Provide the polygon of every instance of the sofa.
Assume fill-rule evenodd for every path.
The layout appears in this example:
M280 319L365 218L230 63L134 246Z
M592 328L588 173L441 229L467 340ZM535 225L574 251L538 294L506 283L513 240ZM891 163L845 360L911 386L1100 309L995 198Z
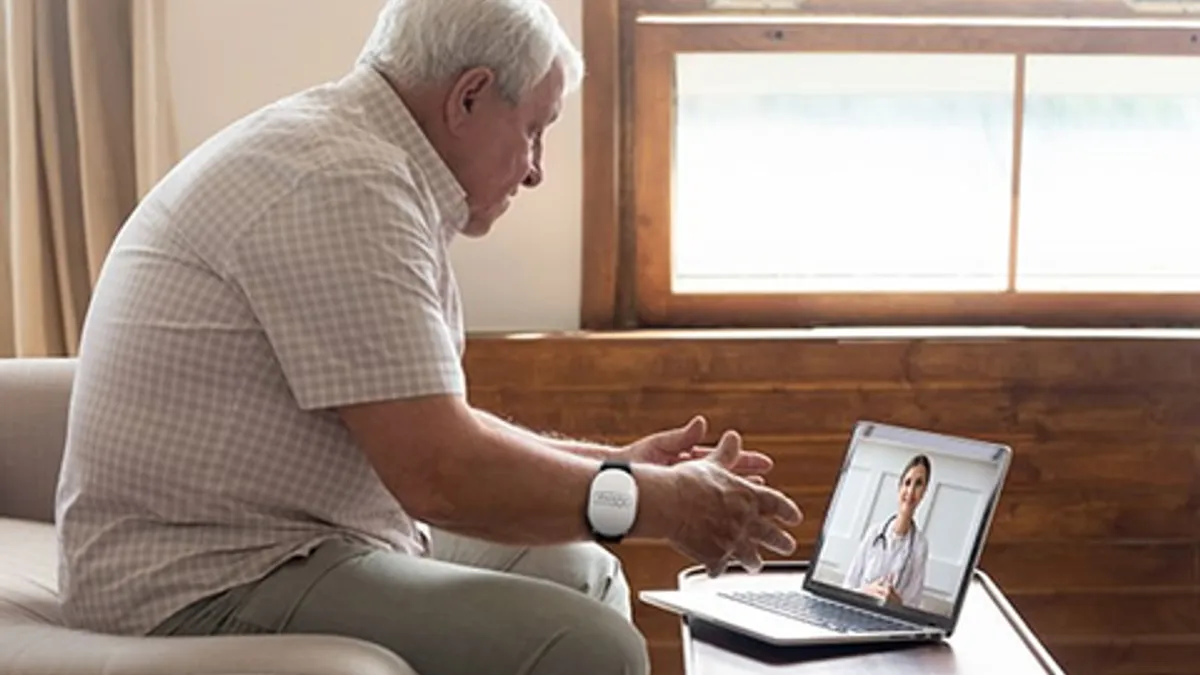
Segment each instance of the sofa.
M68 628L61 624L56 582L57 552L53 522L55 490L64 441L69 399L75 364L73 359L0 359L0 675L418 675L399 656L377 645L345 637L316 635L275 635L200 637L129 637L102 635Z

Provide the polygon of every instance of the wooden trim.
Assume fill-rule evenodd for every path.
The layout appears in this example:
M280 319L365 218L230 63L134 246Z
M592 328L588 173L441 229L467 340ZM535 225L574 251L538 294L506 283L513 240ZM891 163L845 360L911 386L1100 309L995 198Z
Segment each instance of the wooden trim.
M1014 78L1013 145L1011 161L1010 226L1007 291L1016 292L1019 267L1020 221L1020 196L1022 173L1024 126L1025 128L1024 113L1026 91L1027 57L1023 54L1018 54L1016 58Z
M806 0L800 10L784 10L760 13L820 15L884 15L925 16L1033 16L1079 18L1107 17L1134 18L1155 15L1135 11L1120 0L832 0ZM644 13L695 13L731 15L743 13L736 10L715 10L707 8L707 0L623 0L624 4Z
M691 51L952 52L1009 54L1018 59L1017 84L1023 90L1024 54L1095 54L1116 53L1200 55L1200 23L1142 22L1134 26L1118 21L1067 22L1052 20L969 21L950 18L848 18L792 17L785 21L762 16L715 20L699 17L642 16L633 30L633 122L629 128L634 188L632 195L636 232L637 316L640 327L790 327L820 325L919 325L942 324L1059 326L1190 326L1200 324L1200 300L1196 294L1015 293L1015 267L1010 267L1009 292L986 293L675 294L671 291L671 232L674 93L673 78L675 54ZM1019 197L1020 128L1012 139L1016 147L1012 201ZM1015 207L1008 245L1015 249L1020 239ZM1024 97L1015 96L1015 112L1020 115Z
M702 413L709 421L708 444L725 429L737 428L746 446L775 458L770 484L793 496L805 511L805 523L791 532L800 544L791 559L810 559L854 421L866 417L984 438L1017 448L981 565L1019 614L1067 673L1191 673L1200 659L1200 536L1195 517L1199 500L1196 401L1200 395L1200 331L1034 330L981 328L933 329L577 332L532 336L526 333L471 338L465 356L473 404L533 429L620 445ZM632 591L678 586L678 573L695 563L663 542L630 541L610 548L622 559ZM650 608L634 617L654 653L655 675L681 674L681 629L677 618ZM806 671L786 649L750 671L764 675ZM1133 631L1128 615L1146 619Z
M667 320L666 305L671 295L671 200L674 170L674 48L658 38L657 27L639 26L635 30L633 68L633 95L634 109L632 127L633 138L638 140L633 147L633 203L636 234L636 306L639 325L657 325Z
M999 293L918 293L772 294L667 295L646 319L645 327L711 328L804 327L827 325L864 326L969 325L1054 327L1200 327L1200 299L1194 294L1124 294L1106 293L1081 294Z
M637 138L631 132L634 116L634 98L632 94L635 74L631 66L635 57L635 43L633 36L638 17L638 12L627 3L622 2L619 20L622 39L620 83L622 131L620 145L621 156L620 171L620 216L621 244L619 264L617 320L618 328L637 328L637 235L634 210L634 144Z
M864 52L1043 54L1091 54L1200 55L1200 23L1109 23L1037 22L974 22L950 20L846 18L793 17L785 21L742 18L724 21L676 21L664 17L643 19L639 26L639 42L660 51L678 52Z
M619 0L590 0L583 5L583 49L588 71L583 86L583 138L582 267L580 321L582 329L599 330L616 328L620 243L620 105L620 51Z

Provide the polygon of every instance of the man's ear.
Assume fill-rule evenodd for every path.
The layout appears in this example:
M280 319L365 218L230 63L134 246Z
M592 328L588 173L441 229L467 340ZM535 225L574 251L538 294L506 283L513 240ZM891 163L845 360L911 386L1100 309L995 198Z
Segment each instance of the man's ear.
M491 69L484 67L476 67L463 72L452 87L446 103L446 113L447 126L452 133L458 133L477 109L480 100L490 94L495 82L495 75Z

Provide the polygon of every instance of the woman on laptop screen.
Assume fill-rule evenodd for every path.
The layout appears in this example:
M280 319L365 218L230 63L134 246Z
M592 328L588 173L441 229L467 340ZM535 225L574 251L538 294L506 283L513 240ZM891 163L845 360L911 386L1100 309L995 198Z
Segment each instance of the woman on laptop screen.
M924 584L928 552L928 540L918 528L913 515L925 493L931 476L931 463L926 455L916 455L907 463L899 481L897 512L888 517L883 523L874 525L869 529L860 543L844 580L844 586L875 597L888 604L902 604L915 607L918 603Z

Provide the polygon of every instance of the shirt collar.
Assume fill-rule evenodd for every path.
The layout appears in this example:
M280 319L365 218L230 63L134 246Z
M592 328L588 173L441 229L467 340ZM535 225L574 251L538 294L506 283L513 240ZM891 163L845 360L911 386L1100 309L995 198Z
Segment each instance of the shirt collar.
M362 113L382 139L402 150L406 156L425 176L448 234L460 232L466 226L469 215L465 191L418 124L407 106L381 73L369 64L359 64L343 81L352 93L356 94Z

